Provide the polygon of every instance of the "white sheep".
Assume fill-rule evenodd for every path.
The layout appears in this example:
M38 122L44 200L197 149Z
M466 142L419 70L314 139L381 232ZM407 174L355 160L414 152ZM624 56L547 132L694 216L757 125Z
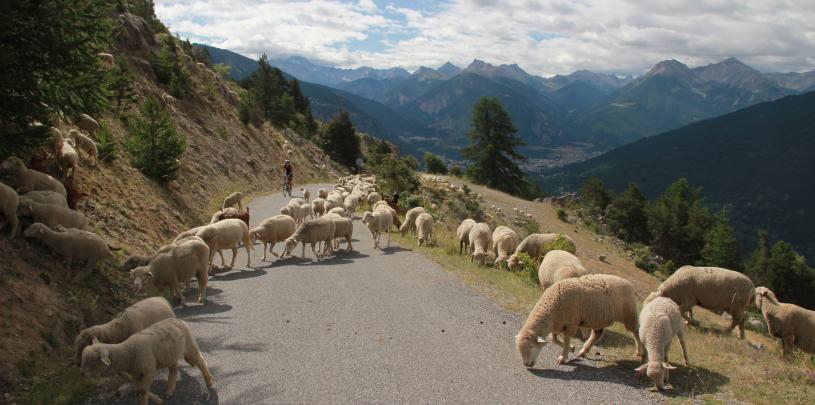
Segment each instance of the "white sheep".
M93 158L93 165L96 166L98 161L98 152L96 143L89 137L73 129L69 130L69 136L73 139L78 149L82 151L87 154L89 159Z
M174 240L174 242L178 242L195 235L202 229L207 225L203 225L201 226L195 227L183 232L178 234Z
M74 342L77 359L79 363L84 348L94 343L120 343L134 334L139 332L153 324L164 319L176 317L168 301L162 297L151 297L138 302L125 309L109 322L84 329L77 335Z
M404 236L406 232L410 232L411 237L415 235L416 231L416 218L422 213L426 212L423 207L414 207L407 211L405 215L405 219L402 225L399 229L400 234Z
M237 246L242 242L246 250L247 256L247 268L251 268L251 253L252 245L249 236L249 229L245 222L239 219L232 218L223 220L214 224L207 225L197 232L196 236L200 237L208 246L210 250L209 255L209 264L212 269L212 260L216 251L218 252L222 260L222 266L226 265L221 249L231 249L233 254L231 263L229 268L233 268L237 253Z
M560 250L552 250L546 254L538 269L538 277L541 288L545 290L557 282L569 278L576 278L592 273L585 268L577 257L566 251Z
M371 233L374 240L374 249L379 249L380 247L379 239L382 232L387 232L387 246L389 246L391 239L390 229L393 223L393 218L391 212L382 210L384 211L373 211L375 212L368 211L364 212L362 222L366 224Z
M65 195L53 191L47 190L42 190L38 191L31 191L24 194L20 196L20 202L28 199L42 204L48 204L61 206L68 209L68 203Z
M3 219L0 223L0 230L8 223L10 226L10 238L15 238L18 232L19 222L17 215L18 206L20 197L17 194L12 188L0 182L0 211L3 215Z
M352 245L353 227L353 223L350 218L338 217L333 217L329 219L331 219L334 223L335 228L334 235L334 249L339 251L339 246L342 238L346 238L345 239L347 243L347 247L346 251L351 252L353 249Z
M295 231L296 225L294 220L290 217L286 215L276 215L262 221L257 227L253 228L249 231L252 242L259 240L263 243L264 247L263 254L263 261L267 260L266 252L268 243L272 245L267 249L276 257L279 256L272 250L277 242L285 242Z
M73 177L77 166L79 162L79 156L75 149L67 140L61 139L55 148L54 153L59 168L65 178L69 179Z
M472 219L464 219L461 223L457 229L456 233L459 241L459 254L463 254L463 250L466 246L468 253L469 251L469 233L472 228L476 223L476 221Z
M581 327L592 329L591 335L577 355L581 357L585 355L602 335L605 328L616 322L622 322L627 330L631 332L636 344L636 356L642 356L642 344L638 335L637 308L633 285L628 281L612 275L594 274L576 278L565 279L545 290L516 337L516 345L521 355L523 364L527 367L533 367L540 351L547 342L541 337L551 334L563 333L562 352L557 359L558 365L566 362L570 348L570 340Z
M302 191L303 199L305 203L309 203L310 197L310 190L307 188L302 188L301 191Z
M311 204L312 206L312 211L314 215L314 216L319 217L325 214L326 213L325 204L325 199L320 197L313 199Z
M377 192L371 192L367 197L367 201L370 206L372 206L377 202L381 200L381 195Z
M301 204L300 209L301 216L303 220L310 219L314 219L314 215L312 207L312 205L308 203L305 203Z
M642 357L643 364L634 370L639 374L645 373L654 382L657 389L662 390L667 379L669 371L676 368L668 363L668 354L674 337L678 338L682 352L685 368L689 365L681 315L678 307L673 300L663 297L653 297L651 301L646 301L640 313L639 320L639 336L647 355L647 362L645 362L645 353Z
M208 278L208 263L211 259L209 246L200 237L194 237L183 241L169 251L158 254L148 265L140 266L130 270L136 291L140 291L147 285L151 285L161 291L168 289L179 297L181 306L186 306L186 301L179 287L186 284L194 275L198 283L198 303L204 303Z
M346 211L344 208L340 207L336 207L329 210L328 213L335 213L341 216L346 217L348 216Z
M18 215L32 217L35 222L40 222L51 228L53 228L59 225L69 228L84 229L86 222L85 217L79 212L61 206L46 204L41 204L31 200L26 200L18 205Z
M793 304L779 302L773 292L765 287L757 287L755 291L755 304L761 311L767 324L769 333L774 337L779 338L783 356L789 358L793 353L794 346L807 353L815 353L815 311L809 310Z
M242 210L242 202L243 194L240 192L234 192L227 196L224 200L222 206L222 210L228 207L232 207L237 204L238 206L238 211Z
M342 208L344 205L344 199L340 193L332 192L327 195L326 201L326 210L330 210L337 207Z
M81 129L91 134L94 134L102 128L97 121L93 118L87 114L83 113L76 117L74 121L75 125Z
M305 258L305 247L306 243L310 243L313 252L318 261L324 255L332 250L333 241L335 230L335 225L333 219L323 218L313 219L315 220L306 221L300 225L296 232L286 240L285 245L284 255L290 254L298 243L302 243L302 257ZM320 242L325 244L323 252L318 253L315 248Z
M39 240L53 252L64 258L67 262L67 267L70 268L74 260L85 261L84 270L77 274L74 281L78 281L84 279L100 261L112 256L112 251L117 249L108 244L105 240L93 233L77 229L67 229L53 230L41 223L35 222L24 231L24 237Z
M415 222L415 226L417 230L417 242L419 246L426 244L430 244L433 238L433 219L431 215L427 213L420 213L416 218Z
M520 241L520 236L511 228L504 226L498 226L493 232L491 240L492 239L493 252L496 257L494 264L499 270L501 267L501 263L507 261L510 255L514 252Z
M206 363L187 324L179 319L172 318L160 321L131 336L123 342L113 344L97 343L87 347L82 351L81 366L81 374L85 377L102 374L107 375L119 374L126 377L134 384L136 391L140 396L140 405L147 405L149 399L160 404L162 400L148 390L159 370L165 368L169 370L165 394L168 399L173 395L179 374L179 360L183 359L188 363L201 371L207 387L211 389L214 383Z
M683 266L660 285L657 293L651 295L667 297L675 301L679 306L683 318L690 324L699 324L693 319L692 307L698 305L718 314L726 310L732 318L728 331L732 331L737 325L739 329L739 337L744 339L744 313L747 307L754 299L754 285L748 277L738 272L716 267L705 267Z
M303 222L302 210L300 205L293 201L290 201L288 204L280 209L280 213L283 215L287 215L293 218L298 225Z
M26 193L31 191L48 190L62 194L63 196L67 196L66 190L61 182L49 175L26 167L22 160L16 157L9 157L0 167L11 175L11 181L20 193Z
M480 266L484 266L486 261L486 254L490 246L491 240L491 232L488 224L482 222L473 225L468 235L469 245L469 250L471 257L471 261L475 260L476 263Z
M347 212L349 217L353 217L357 210L359 205L359 195L352 194L344 197L343 207Z
M515 251L509 259L507 263L510 269L514 269L520 261L520 253L526 253L536 261L540 261L548 251L547 247L559 239L565 241L568 246L567 251L574 254L576 250L575 244L573 239L567 235L554 233L541 234L535 233L527 236L518 246Z
M402 227L402 222L396 210L389 205L383 200L378 203L374 204L372 211L374 212L379 211L385 211L391 214L392 221L392 225L396 228L397 231Z

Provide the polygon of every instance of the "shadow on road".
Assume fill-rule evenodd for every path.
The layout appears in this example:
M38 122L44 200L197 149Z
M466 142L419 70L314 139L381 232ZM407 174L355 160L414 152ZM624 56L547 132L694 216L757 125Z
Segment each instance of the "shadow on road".
M207 389L203 378L196 368L195 375L190 374L191 368L182 366L179 371L179 376L173 398L166 400L165 391L167 383L167 374L165 370L155 379L149 390L166 401L162 402L167 405L178 404L195 404L210 405L221 404L217 390L218 383L216 371L211 368L210 371L215 379L215 385L216 389L211 390ZM103 403L110 404L133 404L138 402L136 394L132 390L122 395L117 395L108 399ZM187 365L182 360L181 364Z
M587 360L579 358L572 358L563 366L569 368L568 370L543 368L527 369L530 373L538 377L549 379L554 379L566 381L600 381L609 382L622 385L638 386L636 377L633 371L638 365L630 368L630 375L626 376L622 368L619 370L612 368L599 368L587 362ZM539 359L545 361L552 361L555 359Z
M267 274L267 273L263 268L265 267L256 267L253 269L246 270L242 269L234 270L228 272L218 273L211 276L210 281L230 281L249 278L253 278Z
M183 318L184 321L190 323L209 323L216 324L229 325L234 322L227 322L233 318L225 316L195 316L189 317L190 316Z
M189 305L185 308L176 308L175 310L177 317L183 319L187 317L199 315L221 313L228 312L234 308L230 305L218 303L208 300L203 304Z
M726 376L703 367L694 366L692 363L690 367L685 367L681 365L681 361L677 364L677 359L670 363L679 369L670 372L668 380L670 389L662 391L661 394L667 397L686 397L692 394L697 395L716 393L720 392L723 385L727 384L731 380ZM625 371L634 369L640 365L639 361L625 360L616 363L615 367ZM652 381L645 376L638 376L638 380L645 387L653 387Z
M218 336L204 337L199 337L196 339L200 349L205 352L224 351L253 352L261 352L267 349L268 343L251 343L230 341L233 336L229 335L216 335Z
M409 249L407 249L397 245L392 245L381 248L381 250L382 254L389 255L400 252L407 251L412 251Z

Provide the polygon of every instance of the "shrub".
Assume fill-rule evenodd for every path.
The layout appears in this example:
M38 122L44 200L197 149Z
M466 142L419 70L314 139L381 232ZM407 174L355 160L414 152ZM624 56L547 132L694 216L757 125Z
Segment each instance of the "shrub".
M441 174L443 175L448 173L447 167L441 159L437 156L430 152L425 152L424 157L426 169L427 172L433 174Z
M523 218L516 218L513 222L513 224L523 229L527 235L535 233L539 233L540 229L539 224L535 220Z
M118 147L114 140L110 131L107 128L103 127L96 133L97 141L97 155L99 160L108 163L118 159Z
M422 205L422 199L420 195L416 194L410 194L408 195L403 195L399 200L399 205L401 208L406 210L417 207Z
M558 208L556 212L558 219L559 219L564 222L569 222L568 217L568 215L566 211L560 208Z
M462 177L463 175L463 171L460 166L456 165L454 165L449 168L449 171L450 175L457 177Z
M179 166L177 159L184 151L186 147L186 138L176 132L176 128L169 114L163 110L158 100L150 95L145 101L140 110L140 116L133 120L130 126L131 132L126 141L126 148L131 157L133 165L148 177L161 183L165 183L174 180L177 176Z
M539 285L538 269L538 265L532 257L525 253L521 253L518 257L519 257L519 264L514 271L521 279L534 285Z
M543 251L559 250L563 250L569 252L573 254L575 253L575 247L570 243L567 240L563 235L559 235L555 240L548 242L543 245Z

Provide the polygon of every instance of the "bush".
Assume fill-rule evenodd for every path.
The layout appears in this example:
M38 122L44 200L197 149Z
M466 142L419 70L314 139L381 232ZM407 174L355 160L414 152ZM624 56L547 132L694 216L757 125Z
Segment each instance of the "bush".
M568 217L568 215L566 211L560 208L558 208L556 212L558 219L559 219L564 222L569 222Z
M517 226L522 228L527 235L535 233L539 233L540 229L539 224L535 220L523 218L516 218L512 223Z
M402 209L406 210L417 207L422 205L422 199L420 195L416 194L410 194L408 195L403 195L399 200L398 204Z
M519 265L512 271L525 281L537 286L540 284L538 274L538 265L532 257L525 253L521 253L518 257L519 257Z
M440 174L444 175L448 173L447 167L441 159L437 156L430 152L425 152L424 156L426 171L432 174Z
M463 175L463 171L460 166L456 165L454 165L450 167L449 171L450 175L457 177L462 177Z
M161 183L165 183L174 180L177 176L179 165L176 159L186 150L186 138L176 132L176 128L169 114L163 110L158 100L151 95L145 101L140 110L140 116L133 120L130 126L131 132L126 141L126 148L131 157L133 165L148 177Z
M182 68L175 53L175 41L172 36L168 36L157 56L151 58L150 63L158 82L168 86L170 94L177 98L183 98L187 92L191 84L189 76Z
M118 159L118 147L114 140L110 131L107 128L103 127L96 133L97 141L97 156L100 161L108 163Z
M573 254L575 253L575 248L563 235L559 235L555 240L548 242L543 245L543 251L559 250L563 250L569 252Z

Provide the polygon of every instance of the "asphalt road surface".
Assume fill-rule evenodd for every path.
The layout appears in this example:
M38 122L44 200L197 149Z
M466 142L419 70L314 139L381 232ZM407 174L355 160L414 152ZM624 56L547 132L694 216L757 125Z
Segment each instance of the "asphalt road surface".
M183 362L175 396L166 404L372 403L654 403L659 397L643 388L651 384L634 376L635 358L623 359L631 365L632 373L596 368L590 360L580 359L559 367L554 364L558 349L549 344L543 351L534 370L523 368L513 340L524 320L476 293L428 259L416 253L393 245L381 251L374 250L370 233L357 218L354 231L353 252L340 254L317 262L308 247L305 259L291 257L275 262L262 262L262 245L256 245L251 257L254 269L246 269L245 251L241 248L235 269L210 277L206 305L195 304L195 289L186 293L191 306L177 310L177 316L190 324L215 381L215 389L208 392L199 371ZM277 213L288 200L278 193L251 201L252 226ZM90 403L137 403L133 395L95 397ZM167 375L163 372L151 388L162 397ZM312 196L319 185L311 185ZM227 264L232 255L226 251Z

